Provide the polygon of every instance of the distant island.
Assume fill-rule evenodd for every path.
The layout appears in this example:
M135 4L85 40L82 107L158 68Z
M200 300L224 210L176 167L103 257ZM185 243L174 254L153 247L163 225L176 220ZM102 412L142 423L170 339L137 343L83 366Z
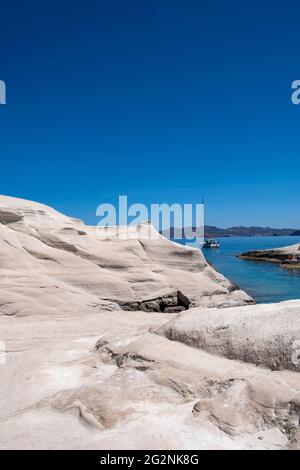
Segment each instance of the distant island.
M300 236L300 230L288 228L280 228L282 229L267 227L259 227L253 226L249 227L241 226L226 228L220 228L215 226L211 226L207 225L205 228L205 238L231 237L244 236L244 237L265 236ZM168 238L174 239L178 239L193 238L193 232L195 235L196 228L188 227L184 229L179 229L175 227L171 227L169 231L165 230L160 231L160 233Z

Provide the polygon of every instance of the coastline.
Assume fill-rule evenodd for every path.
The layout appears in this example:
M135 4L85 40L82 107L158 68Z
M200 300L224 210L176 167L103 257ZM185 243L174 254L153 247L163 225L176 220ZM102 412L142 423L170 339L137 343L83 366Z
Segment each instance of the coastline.
M280 262L276 258L272 263L272 259L268 258L265 261L262 257L258 260L250 258L240 258L240 253L274 251L287 246L290 242L290 236L284 237L227 237L217 238L221 246L217 249L207 249L203 250L206 260L217 270L252 296L258 304L265 303L274 303L299 298L300 284L299 270L295 269L283 269L279 268ZM300 244L300 236L293 241L296 245Z
M129 232L129 239L119 239L114 229L101 232L105 237L96 238L95 229L38 203L0 196L0 232L2 252L2 281L0 316L1 340L5 347L6 361L1 366L2 377L0 390L1 410L0 449L163 449L300 449L299 417L300 413L300 365L297 361L297 343L300 332L300 300L264 305L249 305L253 299L210 266L200 250L173 243L161 236L144 239L154 229L148 224L142 225L138 233Z
M240 254L239 257L242 259L267 262L279 264L282 268L294 270L300 269L300 244L288 246L276 249L264 250L252 251Z

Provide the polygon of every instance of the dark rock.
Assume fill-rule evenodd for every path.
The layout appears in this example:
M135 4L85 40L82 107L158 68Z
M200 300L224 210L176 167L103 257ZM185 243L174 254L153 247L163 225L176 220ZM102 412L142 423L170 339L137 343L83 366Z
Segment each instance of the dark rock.
M132 311L158 312L165 312L167 313L180 312L189 308L190 304L190 300L180 291L175 292L155 299L144 300L140 301L124 302L119 302L119 304L123 310Z
M165 308L164 312L167 313L179 313L185 310L187 310L182 306L172 306L174 307L169 307Z
M182 306L186 309L189 309L190 303L190 301L187 296L185 296L179 289L177 292L178 305L181 306Z
M139 309L143 311L150 312L161 312L161 302L158 300L154 300L152 301L148 301L142 302Z

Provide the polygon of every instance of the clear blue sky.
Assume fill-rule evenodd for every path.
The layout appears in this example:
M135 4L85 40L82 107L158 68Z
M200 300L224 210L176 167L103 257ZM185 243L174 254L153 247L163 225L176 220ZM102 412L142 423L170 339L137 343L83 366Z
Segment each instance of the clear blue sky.
M291 82L300 78L300 10L298 1L247 1L155 0L21 1L1 2L0 57L0 78L7 83L7 105L0 107L0 123L1 193L40 201L91 223L96 222L95 207L102 202L115 202L118 194L128 194L130 202L157 203L200 202L205 193L207 222L218 226L247 225L299 226L300 190L300 108L291 104Z

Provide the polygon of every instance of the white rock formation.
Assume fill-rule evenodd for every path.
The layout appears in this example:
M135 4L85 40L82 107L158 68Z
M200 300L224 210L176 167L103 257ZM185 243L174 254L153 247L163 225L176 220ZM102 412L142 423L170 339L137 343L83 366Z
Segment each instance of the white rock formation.
M141 226L139 231L133 228L122 227L117 234L115 228L107 229L86 226L80 221L69 218L44 205L9 197L0 196L0 248L2 279L3 284L0 295L0 315L23 315L60 313L62 315L72 312L82 314L89 313L91 309L118 309L120 303L130 303L157 298L174 293L179 289L191 300L192 305L225 306L246 304L253 300L208 266L200 251L173 243L161 236L148 224Z
M144 235L153 229L146 224L125 239L112 228L96 237L96 230L42 205L7 197L0 197L0 338L2 353L0 357L0 449L248 449L268 449L299 448L300 388L297 341L299 331L300 301L288 302L274 306L243 306L252 300L208 266L200 252L173 244L156 234L153 241ZM191 309L179 314L161 312L125 311L121 308L157 308L163 297L168 304L179 290L191 301ZM288 356L292 339L296 345L292 360ZM282 353L278 354L276 341ZM223 309L219 306L236 307Z
M258 261L264 261L282 264L284 266L289 257L300 257L300 244L298 243L290 246L279 248L267 250L259 250L247 252L240 255L241 258L253 260Z
M229 308L225 309L210 309L196 308L183 313L167 323L157 332L172 340L178 341L206 351L212 354L253 364L275 370L300 370L300 359L295 361L295 349L299 340L299 353L300 351L300 316L299 301L293 300L276 304L271 304Z

